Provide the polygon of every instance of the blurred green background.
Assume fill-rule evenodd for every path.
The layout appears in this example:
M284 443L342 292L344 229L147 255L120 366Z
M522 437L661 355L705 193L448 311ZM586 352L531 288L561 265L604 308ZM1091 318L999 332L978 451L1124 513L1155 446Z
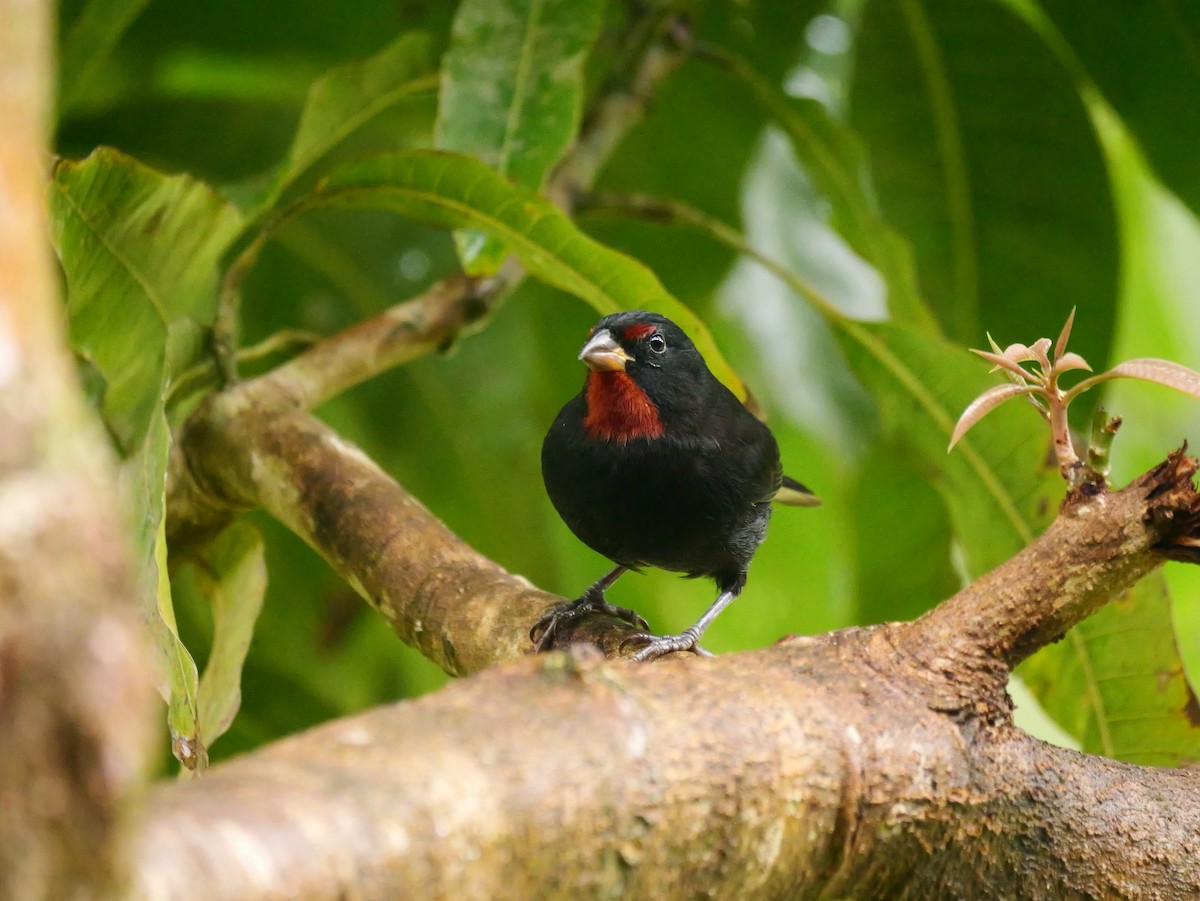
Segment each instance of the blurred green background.
M621 144L598 181L603 189L677 198L733 226L852 318L897 321L897 277L868 263L815 155L822 142L803 137L828 119L850 188L911 251L918 302L952 345L977 347L1056 336L1071 307L1078 308L1074 348L1098 368L1129 357L1160 356L1200 369L1200 319L1193 294L1200 257L1193 154L1182 119L1195 127L1200 75L1183 49L1199 32L1194 11L1165 24L1149 11L1136 29L1115 0L1078 9L1058 0L876 0L827 4L781 0L715 0L680 4L696 41L746 60L796 122L759 100L750 82L702 58L691 58L656 90L646 117ZM752 567L746 593L707 633L704 644L717 653L762 646L782 636L913 617L954 591L977 564L946 494L954 485L909 429L928 429L902 409L879 415L883 400L816 308L773 275L702 232L593 208L577 220L586 233L648 264L670 291L698 313L769 416L789 471L824 497L819 510L779 509ZM165 173L189 172L239 203L263 190L292 141L310 83L331 68L376 54L404 31L428 33L434 57L449 45L457 4L444 0L74 1L61 4L62 66L56 153L74 159L108 144ZM577 351L597 313L577 299L528 278L482 330L444 353L384 374L320 408L319 416L363 449L475 548L545 589L573 598L608 566L569 534L544 496L539 469L540 438L560 407L583 383ZM311 550L267 516L249 517L265 533L269 586L243 677L242 709L212 755L225 756L343 713L435 689L446 677L396 637ZM422 290L458 267L452 235L379 211L323 211L289 222L274 235L244 285L242 332L247 346L287 328L329 335ZM1117 381L1105 393L1105 405L1126 418L1114 451L1114 483L1123 484L1200 430L1200 402L1156 386ZM293 189L297 194L337 161L387 148L432 146L439 99L435 81L355 131ZM712 586L653 571L621 580L609 598L641 612L658 632L682 630L712 601ZM1184 566L1167 566L1178 640L1192 671L1200 669L1200 581ZM622 25L642 7L612 2L586 67L588 98L612 89ZM202 665L213 627L205 604L185 578L173 586L182 639ZM1033 700L1021 693L1019 715L1040 734L1133 759L1151 759L1143 749L1096 746L1083 726L1071 738L1040 719ZM973 373L965 397L996 380L956 351L954 370ZM1032 429L1033 411L1013 407L995 418ZM1041 452L1033 446L1012 465L1026 468ZM1080 424L1097 398L1087 397L1077 411ZM1189 758L1192 735L1170 760ZM1141 627L1170 631L1163 619Z

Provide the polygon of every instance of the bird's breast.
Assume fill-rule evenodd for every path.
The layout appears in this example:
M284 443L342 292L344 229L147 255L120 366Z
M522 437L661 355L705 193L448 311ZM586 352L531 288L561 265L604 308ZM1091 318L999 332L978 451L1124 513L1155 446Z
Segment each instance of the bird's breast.
M656 438L664 434L658 408L633 378L623 371L605 371L588 373L585 392L587 411L584 420L584 429L590 437L600 440L625 443L638 438Z

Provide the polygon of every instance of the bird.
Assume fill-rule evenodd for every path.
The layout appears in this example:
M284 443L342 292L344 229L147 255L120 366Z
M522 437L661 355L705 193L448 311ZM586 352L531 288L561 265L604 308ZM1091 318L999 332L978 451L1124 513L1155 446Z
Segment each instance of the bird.
M591 330L578 356L588 369L582 390L564 405L545 436L541 457L544 486L557 513L580 541L616 565L575 600L554 607L535 623L529 634L537 652L548 650L562 626L594 610L619 617L645 633L628 639L646 642L632 659L645 662L679 650L708 655L698 644L702 634L743 589L752 557L765 536L773 502L815 507L821 501L804 485L783 474L779 449L773 434L711 371L690 338L670 318L643 310L607 314ZM640 614L608 603L604 592L625 572L650 567L713 579L720 594L698 621L680 634L653 636Z

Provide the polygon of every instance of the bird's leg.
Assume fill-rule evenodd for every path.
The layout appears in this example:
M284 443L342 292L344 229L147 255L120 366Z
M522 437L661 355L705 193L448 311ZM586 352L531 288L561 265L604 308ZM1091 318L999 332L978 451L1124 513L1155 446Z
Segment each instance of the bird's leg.
M618 565L587 589L578 599L554 607L540 618L531 628L530 639L536 644L535 651L542 652L550 649L559 628L582 615L592 612L606 613L629 623L637 628L648 631L648 626L644 619L633 610L613 605L606 601L604 593L629 567Z
M698 645L699 639L717 617L741 592L747 577L742 573L718 595L716 599L698 621L681 633L645 639L640 636L632 636L623 643L640 640L647 640L647 644L631 659L636 662L643 662L653 660L672 652L689 650L701 656L713 656Z

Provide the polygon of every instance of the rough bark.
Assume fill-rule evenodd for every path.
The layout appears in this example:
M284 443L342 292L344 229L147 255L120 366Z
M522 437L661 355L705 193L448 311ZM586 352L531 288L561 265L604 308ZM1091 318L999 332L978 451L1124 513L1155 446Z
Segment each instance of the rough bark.
M321 344L273 373L209 398L182 430L171 461L167 536L177 560L190 543L218 531L235 511L261 506L310 544L385 617L402 639L456 676L523 653L529 645L528 635L518 635L505 620L511 615L531 624L550 604L561 601L482 557L453 534L368 457L303 409L324 395L330 379L341 380L345 371L361 372L354 363L345 368L330 361L392 361L454 337L479 303L473 284L459 279L452 288L442 284L416 299Z
M1013 727L1005 685L1011 667L1197 538L1200 499L1190 482L1197 463L1179 452L1123 491L1073 495L1051 527L1026 550L917 621L788 640L765 650L711 660L692 658L647 667L607 661L595 649L507 662L422 700L387 707L323 727L218 767L201 783L164 786L154 794L143 840L138 889L144 898L526 898L530 897L1187 898L1200 893L1200 777L1190 771L1134 767L1043 745ZM461 671L528 650L527 626L548 599L472 552L357 453L294 409L276 418L249 415L231 433L256 461L237 490L278 497L269 503L347 573L367 562L345 554L374 530L389 537L357 583L390 569L396 581L380 578L397 622L413 616L439 637L422 648L453 647ZM587 617L567 642L589 634L623 634L624 624ZM491 593L486 626L455 614L478 603L477 592ZM375 522L381 504L400 511L386 528Z
M876 668L891 631L885 628L793 641L765 650L711 660L643 667L562 656L516 662L458 683L430 698L378 710L327 726L215 769L203 782L164 787L153 800L140 875L141 897L159 899L358 898L935 898L1194 897L1200 889L1198 778L1189 771L1140 769L1046 746L1005 725L980 728L931 709L920 686Z
M0 897L26 899L108 897L124 877L124 835L130 795L141 782L148 737L149 685L139 627L133 622L131 581L116 511L113 464L107 456L107 440L85 406L64 347L56 285L45 237L44 152L50 97L50 7L39 0L0 0L0 297L0 529L0 812Z

